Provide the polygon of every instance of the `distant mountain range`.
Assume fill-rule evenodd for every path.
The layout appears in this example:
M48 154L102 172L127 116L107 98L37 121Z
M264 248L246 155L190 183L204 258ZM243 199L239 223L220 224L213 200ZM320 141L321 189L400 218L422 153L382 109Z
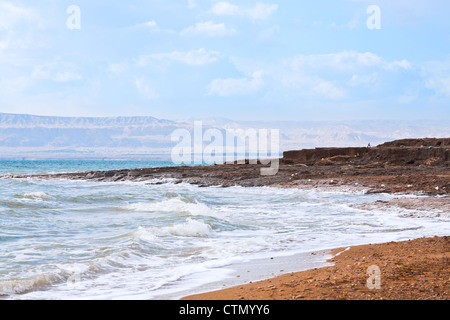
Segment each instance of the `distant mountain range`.
M195 119L186 119L179 121L162 120L151 117L58 117L0 113L0 159L104 159L169 159L171 151L176 143L171 141L171 134L177 129L191 130ZM233 129L263 128L280 130L280 151L319 147L342 147L375 145L388 141L406 138L439 137L450 137L450 120L434 121L390 121L380 120L327 122L323 121L237 121L221 118L200 119L204 128Z

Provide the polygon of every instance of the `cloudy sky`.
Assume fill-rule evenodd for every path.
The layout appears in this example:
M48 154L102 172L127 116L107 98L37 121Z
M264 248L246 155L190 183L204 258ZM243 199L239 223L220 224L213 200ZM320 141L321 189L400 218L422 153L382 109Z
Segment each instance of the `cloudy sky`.
M450 3L446 0L256 0L225 1L205 0L132 0L128 1L76 0L0 1L0 112L66 116L120 116L145 115L174 120L190 117L225 117L239 120L445 119L450 119Z

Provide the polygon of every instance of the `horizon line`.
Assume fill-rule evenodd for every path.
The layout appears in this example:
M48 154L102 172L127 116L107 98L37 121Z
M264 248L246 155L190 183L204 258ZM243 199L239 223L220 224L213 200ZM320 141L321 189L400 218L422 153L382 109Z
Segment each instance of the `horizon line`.
M264 122L268 123L273 122L288 122L292 123L303 122L327 122L331 123L348 122L363 122L367 121L374 122L412 122L420 121L427 122L450 122L450 119L425 119L421 118L415 119L400 119L396 118L384 119L380 118L374 119L355 119L347 118L349 119L331 120L327 119L321 120L316 119L294 120L268 120L254 119L238 120L227 117L216 116L204 117L187 117L191 121L213 120L216 119L238 122ZM186 117L178 119L159 118L151 115L125 115L93 116L73 116L51 115L24 113L18 113L0 112L0 115L21 116L41 117L42 118L73 118L96 119L132 118L152 118L158 120L168 121L180 123L181 122L187 122Z

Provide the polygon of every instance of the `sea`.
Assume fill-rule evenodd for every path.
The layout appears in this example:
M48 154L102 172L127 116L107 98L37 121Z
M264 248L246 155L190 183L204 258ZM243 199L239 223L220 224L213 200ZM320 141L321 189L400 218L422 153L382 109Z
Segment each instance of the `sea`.
M257 187L202 187L168 181L159 185L155 181L127 182L106 182L66 180L62 179L46 180L33 178L11 179L10 174L50 173L161 167L174 165L163 161L0 161L0 299L25 300L120 300L174 300L190 294L219 289L236 284L268 278L279 274L328 265L329 249L364 244L406 240L423 237L449 235L450 214L417 213L412 210L354 206L359 204L386 201L396 197L421 197L409 195L370 194L360 191L322 191L314 189Z

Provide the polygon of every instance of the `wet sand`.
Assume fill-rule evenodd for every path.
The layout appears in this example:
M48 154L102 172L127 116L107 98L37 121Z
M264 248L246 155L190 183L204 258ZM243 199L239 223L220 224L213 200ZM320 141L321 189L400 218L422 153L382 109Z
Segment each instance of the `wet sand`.
M371 244L346 248L339 248L332 251L333 257L328 261L334 265L328 267L318 268L295 273L289 273L270 279L241 285L226 289L186 297L182 300L448 300L450 296L450 237L435 237L433 238L422 238L408 241L379 244Z

